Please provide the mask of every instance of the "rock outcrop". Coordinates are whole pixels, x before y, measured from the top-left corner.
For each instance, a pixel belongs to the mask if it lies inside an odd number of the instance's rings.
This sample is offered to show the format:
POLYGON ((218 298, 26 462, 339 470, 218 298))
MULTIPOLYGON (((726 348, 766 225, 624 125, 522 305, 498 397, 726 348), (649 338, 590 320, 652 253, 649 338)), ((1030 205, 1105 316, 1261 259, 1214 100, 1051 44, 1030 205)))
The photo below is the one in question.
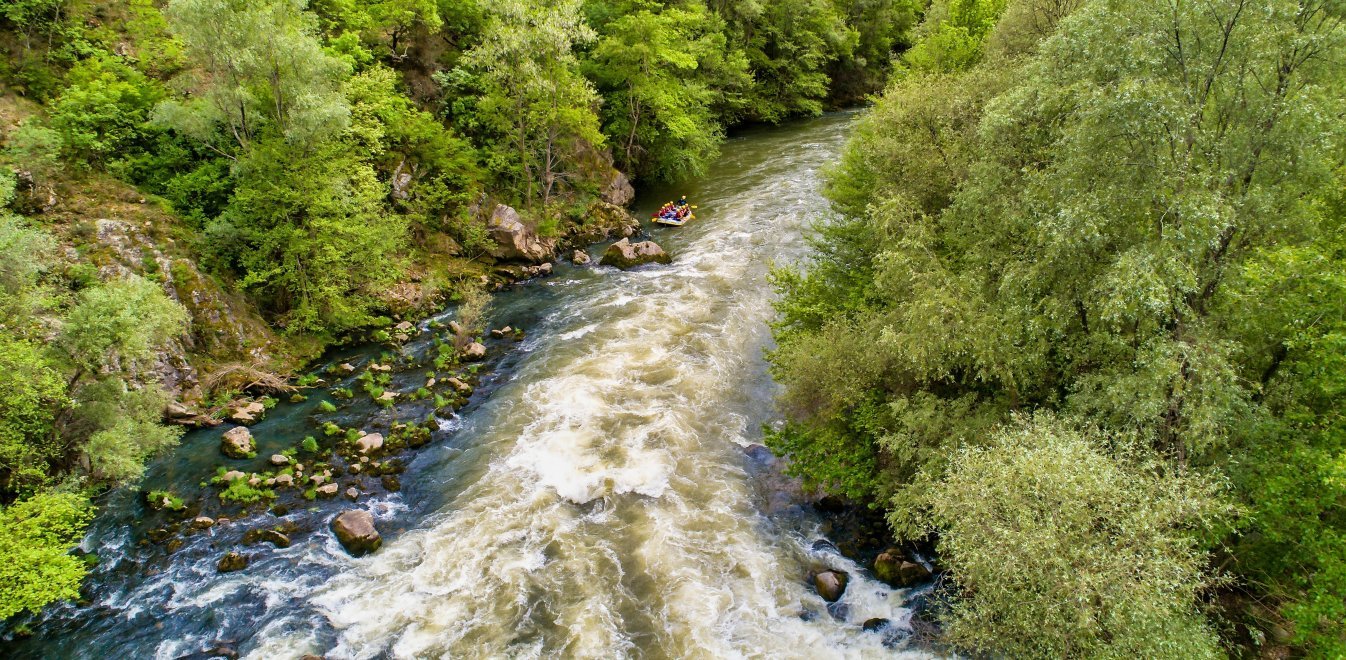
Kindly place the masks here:
POLYGON ((343 547, 353 556, 364 556, 377 550, 381 545, 381 537, 375 526, 372 514, 364 510, 348 510, 336 516, 331 525, 332 530, 343 547))
POLYGON ((628 178, 624 173, 614 169, 612 178, 600 195, 601 199, 606 203, 623 207, 628 205, 634 200, 635 191, 628 178))
POLYGON ((541 237, 524 223, 516 210, 506 205, 497 205, 487 226, 488 232, 496 244, 496 256, 501 259, 539 263, 549 261, 554 255, 556 247, 556 240, 541 237))
POLYGON ((226 457, 237 459, 249 458, 255 453, 255 447, 251 433, 246 427, 240 426, 229 430, 221 437, 221 451, 226 457))
POLYGON ((611 265, 621 269, 628 269, 647 264, 654 263, 666 264, 671 263, 672 259, 661 247, 652 241, 633 243, 625 238, 610 246, 605 252, 600 263, 607 265, 611 265))

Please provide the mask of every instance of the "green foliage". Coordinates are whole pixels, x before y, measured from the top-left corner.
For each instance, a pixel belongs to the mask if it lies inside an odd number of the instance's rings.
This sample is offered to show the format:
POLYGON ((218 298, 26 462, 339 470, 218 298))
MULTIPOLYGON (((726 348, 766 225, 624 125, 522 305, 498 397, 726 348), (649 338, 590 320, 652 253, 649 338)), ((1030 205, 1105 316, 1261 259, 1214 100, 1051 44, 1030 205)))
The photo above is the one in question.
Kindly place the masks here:
POLYGON ((1220 529, 1232 512, 1211 482, 1196 475, 1170 473, 1140 453, 1091 433, 1080 433, 1063 422, 1042 418, 1014 423, 1012 429, 997 434, 986 447, 962 449, 955 454, 941 479, 926 477, 893 507, 894 526, 908 537, 939 529, 941 558, 964 589, 947 618, 947 639, 972 652, 1023 658, 1099 657, 1222 658, 1216 639, 1194 605, 1196 593, 1207 584, 1200 533, 1220 529))
POLYGON ((220 492, 219 496, 222 501, 244 504, 252 504, 265 499, 275 499, 276 495, 273 490, 249 486, 247 478, 229 480, 227 487, 220 492))
POLYGON ((358 161, 342 143, 326 143, 310 153, 295 153, 284 141, 272 139, 258 144, 239 165, 238 183, 227 212, 207 227, 207 236, 220 242, 219 251, 245 274, 241 283, 283 316, 283 323, 290 332, 343 332, 371 322, 377 287, 392 283, 400 271, 398 255, 403 252, 406 232, 405 218, 386 213, 381 201, 385 195, 372 168, 358 161))
POLYGON ((574 186, 583 183, 584 175, 580 167, 587 153, 603 145, 604 140, 595 111, 599 100, 592 86, 580 73, 575 47, 593 42, 596 33, 581 18, 579 0, 544 3, 534 0, 503 0, 490 4, 487 26, 481 42, 465 54, 458 76, 480 90, 471 119, 482 135, 501 148, 492 167, 499 177, 512 182, 526 204, 547 207, 562 185, 574 186))
POLYGON ((156 114, 161 122, 205 143, 214 143, 219 135, 243 149, 270 130, 297 142, 319 141, 343 129, 350 113, 338 86, 347 69, 343 62, 324 53, 315 35, 316 19, 304 9, 303 0, 172 0, 163 11, 176 35, 185 43, 190 60, 198 66, 180 83, 194 89, 195 94, 187 100, 172 99, 160 105, 156 114))
POLYGON ((336 405, 331 402, 332 401, 324 400, 318 404, 318 410, 323 413, 333 413, 337 411, 336 405))
MULTIPOLYGON (((1142 564, 1189 567, 1167 584, 1112 578, 1123 568, 1088 558, 1128 557, 1083 526, 1042 527, 1069 522, 1064 508, 1034 508, 1043 488, 1074 489, 1098 511, 1173 512, 1174 496, 1149 477, 1185 473, 1184 484, 1227 483, 1247 511, 1247 531, 1225 537, 1234 576, 1279 604, 1307 654, 1341 655, 1343 586, 1342 383, 1342 172, 1343 125, 1330 109, 1340 105, 1344 40, 1338 9, 1313 3, 1277 2, 1251 13, 1237 0, 1222 0, 1207 7, 1101 0, 1085 2, 955 2, 933 6, 909 61, 921 70, 898 79, 860 128, 828 185, 842 218, 824 228, 813 269, 774 275, 784 294, 773 362, 790 422, 770 438, 801 476, 838 492, 891 504, 899 518, 912 502, 940 514, 900 528, 906 536, 939 530, 963 596, 953 610, 955 642, 979 654, 1184 656, 1210 653, 1208 626, 1192 618, 1196 567, 1215 537, 1170 537, 1156 527, 1142 564), (1118 587, 1058 605, 1041 590, 1090 593, 1083 578, 1118 587), (1051 411, 1070 424, 1026 425, 1019 412, 1051 411), (1061 542, 1028 548, 1029 539, 992 536, 1030 531, 1061 542), (1057 566, 1071 566, 1077 575, 1031 574, 1057 566), (1056 465, 1055 451, 1078 457, 1077 465, 1056 465)), ((1118 514, 1118 533, 1146 522, 1118 514)), ((1180 516, 1160 525, 1184 532, 1180 516)))
POLYGON ((147 492, 145 498, 150 507, 157 510, 161 509, 165 509, 173 511, 180 511, 185 509, 186 505, 182 498, 168 491, 157 490, 147 492))
MULTIPOLYGON (((591 51, 586 69, 610 100, 603 108, 604 129, 616 148, 619 166, 635 175, 646 175, 665 180, 677 180, 700 174, 716 153, 724 132, 714 113, 716 67, 701 65, 721 57, 727 46, 720 22, 707 10, 697 4, 684 8, 670 8, 658 13, 643 10, 617 18, 603 28, 603 36, 591 51)), ((736 60, 739 75, 746 72, 746 60, 736 60)))
POLYGON ((132 276, 81 292, 68 314, 57 342, 77 372, 97 373, 104 365, 115 361, 128 372, 156 357, 156 348, 185 329, 187 318, 185 310, 166 296, 157 284, 132 276))
POLYGON ((319 450, 319 446, 316 439, 312 436, 306 436, 302 442, 301 447, 305 452, 312 453, 317 453, 319 450))
POLYGON ((85 497, 72 493, 53 492, 38 494, 0 509, 0 618, 7 618, 24 611, 35 613, 43 606, 53 601, 78 598, 80 583, 87 569, 85 564, 68 552, 77 542, 92 515, 92 507, 85 497))
POLYGON ((154 107, 164 96, 163 89, 139 72, 103 53, 81 62, 68 73, 69 85, 54 102, 51 109, 51 124, 61 135, 65 151, 72 160, 93 164, 103 163, 122 152, 143 137, 144 125, 154 107))

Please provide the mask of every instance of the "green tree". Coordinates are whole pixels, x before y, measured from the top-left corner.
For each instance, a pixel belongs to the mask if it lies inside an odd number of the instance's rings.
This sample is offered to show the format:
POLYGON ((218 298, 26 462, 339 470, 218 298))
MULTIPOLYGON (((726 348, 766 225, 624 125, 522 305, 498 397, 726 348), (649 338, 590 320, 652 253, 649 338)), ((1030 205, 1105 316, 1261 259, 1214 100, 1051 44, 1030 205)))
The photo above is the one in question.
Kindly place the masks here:
POLYGON ((992 438, 986 447, 958 450, 941 477, 926 481, 893 504, 895 528, 913 537, 938 529, 941 557, 962 589, 947 619, 947 638, 959 647, 978 653, 1023 658, 1101 657, 1214 658, 1222 656, 1215 636, 1195 606, 1196 596, 1208 583, 1200 534, 1219 530, 1232 513, 1217 488, 1201 476, 1176 474, 1149 460, 1146 448, 1131 452, 1124 443, 1077 431, 1062 421, 1043 418, 1021 421, 992 438))
POLYGON ((611 21, 591 53, 587 67, 610 101, 604 107, 605 131, 616 148, 618 166, 629 172, 667 180, 676 180, 701 173, 717 152, 724 133, 712 110, 715 92, 700 65, 703 60, 726 47, 723 34, 711 20, 711 15, 697 5, 684 9, 671 8, 658 13, 643 9, 611 21))
POLYGON ((77 161, 94 164, 103 164, 112 156, 119 154, 143 137, 144 126, 153 108, 164 96, 162 89, 137 71, 116 61, 108 55, 100 55, 85 60, 72 69, 68 76, 69 85, 52 104, 51 126, 61 133, 63 145, 69 157, 77 161))
POLYGON ((596 33, 582 19, 580 0, 565 0, 547 5, 533 0, 507 0, 491 4, 482 42, 463 55, 463 65, 481 89, 481 97, 476 101, 474 121, 510 152, 506 162, 495 165, 496 172, 512 180, 526 203, 548 206, 561 183, 574 186, 583 182, 583 160, 604 142, 596 112, 599 98, 592 85, 580 74, 575 48, 593 41, 596 33))
POLYGON ((78 597, 80 583, 86 570, 83 562, 69 553, 70 548, 77 542, 92 515, 92 508, 87 499, 72 493, 52 493, 37 495, 0 509, 0 618, 8 618, 22 611, 35 612, 52 601, 78 597))
POLYGON ((371 166, 360 161, 345 142, 332 142, 318 146, 315 150, 297 153, 282 140, 274 139, 258 143, 239 164, 235 193, 227 211, 207 227, 207 236, 216 243, 216 252, 244 275, 239 285, 254 292, 272 310, 281 315, 281 322, 290 332, 339 333, 370 323, 377 289, 392 282, 399 272, 406 236, 406 218, 388 212, 383 202, 387 192, 371 166))
POLYGON ((193 94, 186 100, 173 99, 160 105, 156 113, 160 121, 206 143, 214 144, 217 130, 222 130, 237 147, 246 149, 267 127, 297 142, 319 140, 339 133, 347 121, 348 109, 340 92, 340 82, 348 72, 344 62, 325 53, 315 35, 316 18, 304 10, 305 0, 172 0, 164 10, 173 30, 186 45, 192 71, 181 81, 193 94))

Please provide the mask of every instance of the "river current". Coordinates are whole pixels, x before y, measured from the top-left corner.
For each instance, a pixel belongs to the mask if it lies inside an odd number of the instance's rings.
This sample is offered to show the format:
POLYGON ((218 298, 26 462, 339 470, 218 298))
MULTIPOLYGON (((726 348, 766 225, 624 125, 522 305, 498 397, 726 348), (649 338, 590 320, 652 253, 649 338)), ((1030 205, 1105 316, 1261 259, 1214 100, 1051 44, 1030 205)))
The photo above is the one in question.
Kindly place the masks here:
MULTIPOLYGON (((104 554, 90 607, 56 607, 14 651, 22 657, 171 659, 202 652, 223 640, 247 658, 386 658, 469 657, 809 658, 920 655, 889 635, 861 632, 861 623, 878 616, 906 626, 905 592, 878 583, 850 561, 817 545, 821 522, 807 507, 779 505, 747 448, 761 441, 761 425, 772 422, 774 388, 762 354, 769 346, 772 292, 767 276, 772 264, 797 263, 808 254, 807 230, 828 208, 820 192, 820 171, 839 154, 854 114, 837 114, 780 128, 753 130, 729 140, 707 177, 682 189, 649 192, 642 209, 682 192, 700 206, 698 219, 685 227, 651 233, 674 257, 673 264, 622 272, 606 267, 561 267, 555 276, 498 297, 491 319, 524 323, 529 333, 486 402, 445 423, 443 439, 418 455, 405 475, 403 492, 354 505, 373 510, 386 540, 380 552, 356 560, 345 553, 323 526, 290 547, 267 552, 243 572, 217 574, 213 554, 192 544, 155 566, 130 572, 138 552, 113 514, 96 526, 85 546, 104 554), (827 566, 848 571, 852 579, 841 602, 829 605, 814 592, 808 574, 827 566)), ((190 472, 187 458, 169 458, 151 476, 190 472)), ((212 436, 177 451, 211 452, 212 436)), ((284 435, 285 415, 280 412, 269 435, 284 435)))

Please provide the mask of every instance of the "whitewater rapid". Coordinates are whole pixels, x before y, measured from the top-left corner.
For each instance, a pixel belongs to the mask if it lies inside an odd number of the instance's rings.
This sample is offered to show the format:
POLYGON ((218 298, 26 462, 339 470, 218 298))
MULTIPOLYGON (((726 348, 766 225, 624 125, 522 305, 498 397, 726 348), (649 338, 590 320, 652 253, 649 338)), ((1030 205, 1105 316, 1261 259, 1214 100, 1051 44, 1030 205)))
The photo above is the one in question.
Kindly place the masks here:
POLYGON ((486 404, 453 424, 453 441, 423 453, 404 478, 417 481, 406 492, 364 505, 374 511, 388 540, 378 553, 355 560, 323 531, 236 574, 218 575, 207 562, 179 566, 100 605, 106 617, 131 621, 162 613, 171 624, 124 641, 110 622, 89 640, 170 660, 195 651, 219 638, 230 639, 248 659, 296 658, 311 653, 331 659, 462 657, 818 658, 918 655, 861 630, 862 622, 878 616, 905 626, 904 592, 884 586, 835 553, 811 549, 820 535, 813 514, 768 515, 744 450, 761 439, 761 424, 772 422, 774 390, 762 355, 770 342, 772 264, 797 262, 808 253, 807 230, 828 207, 820 192, 820 171, 840 153, 852 116, 837 115, 731 140, 706 179, 684 189, 701 208, 694 224, 654 234, 674 256, 673 264, 626 272, 605 267, 561 269, 557 277, 531 286, 545 287, 546 308, 522 345, 517 367, 486 404), (810 587, 809 572, 826 566, 847 570, 853 579, 842 601, 829 607, 810 587))

